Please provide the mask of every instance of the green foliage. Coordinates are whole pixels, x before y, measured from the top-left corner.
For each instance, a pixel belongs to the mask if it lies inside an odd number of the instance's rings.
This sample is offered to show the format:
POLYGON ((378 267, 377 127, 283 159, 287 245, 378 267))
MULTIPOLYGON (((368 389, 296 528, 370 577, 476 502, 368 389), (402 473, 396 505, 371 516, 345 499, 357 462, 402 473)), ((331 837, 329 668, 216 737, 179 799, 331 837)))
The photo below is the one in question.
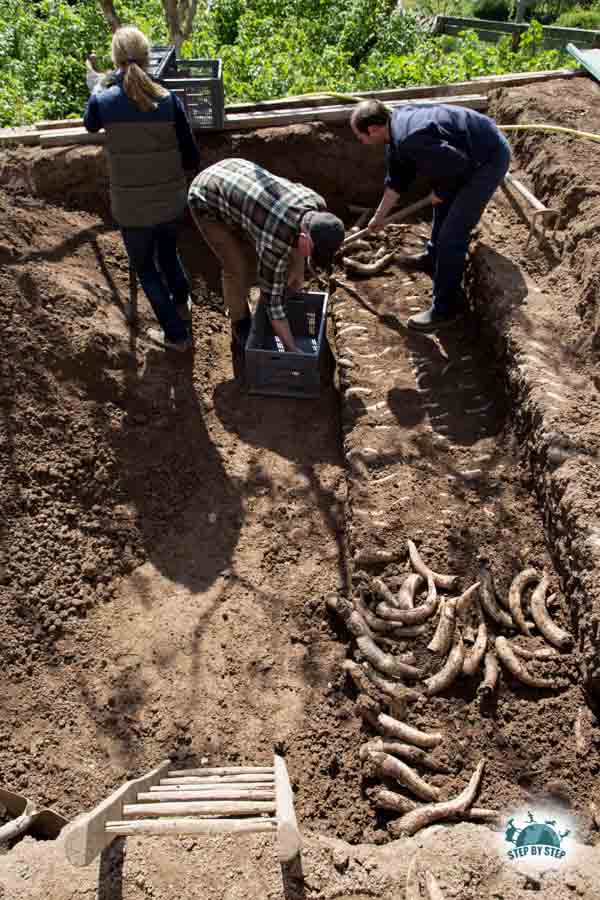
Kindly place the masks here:
POLYGON ((468 17, 472 15, 472 8, 473 4, 472 0, 404 0, 407 10, 420 15, 425 16, 433 17, 437 15, 468 17))
POLYGON ((217 0, 211 4, 211 11, 215 36, 219 44, 234 44, 238 35, 238 26, 239 20, 243 12, 244 5, 243 0, 217 0))
POLYGON ((560 27, 569 27, 596 30, 600 29, 600 6, 595 6, 587 9, 580 6, 574 6, 573 8, 561 14, 554 24, 560 27))
MULTIPOLYGON (((110 67, 110 33, 97 0, 78 0, 74 4, 61 0, 40 0, 36 3, 26 0, 0 0, 0 125, 21 124, 40 118, 59 118, 81 114, 88 96, 85 80, 85 58, 92 49, 97 51, 100 64, 110 67)), ((142 5, 132 0, 130 4, 117 2, 116 7, 124 22, 136 24, 157 42, 166 40, 166 30, 160 0, 148 0, 142 5)))
POLYGON ((473 7, 473 16, 484 20, 501 21, 508 21, 511 16, 512 4, 509 0, 477 0, 473 7))
MULTIPOLYGON (((541 51, 541 25, 533 22, 516 52, 512 52, 510 37, 496 45, 480 42, 472 31, 456 37, 431 37, 428 18, 414 8, 403 14, 397 13, 395 0, 213 0, 207 11, 198 14, 192 37, 182 48, 182 56, 222 58, 227 102, 254 101, 320 91, 345 92, 467 80, 479 75, 553 68, 563 63, 557 51, 541 51)), ((18 125, 40 119, 82 115, 88 96, 85 80, 85 56, 95 49, 102 68, 110 68, 110 31, 95 0, 0 0, 0 125, 18 125)), ((116 11, 124 23, 138 25, 154 43, 166 43, 167 35, 161 0, 116 0, 116 11)))

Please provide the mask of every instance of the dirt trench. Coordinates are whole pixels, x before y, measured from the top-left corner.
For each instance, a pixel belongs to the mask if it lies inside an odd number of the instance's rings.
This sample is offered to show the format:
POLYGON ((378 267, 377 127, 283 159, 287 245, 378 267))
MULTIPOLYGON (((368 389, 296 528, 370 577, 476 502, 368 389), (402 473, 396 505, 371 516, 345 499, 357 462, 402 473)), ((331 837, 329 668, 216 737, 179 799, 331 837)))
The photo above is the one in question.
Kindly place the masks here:
MULTIPOLYGON (((30 152, 3 159, 1 258, 3 473, 6 490, 0 601, 5 647, 0 663, 7 690, 0 700, 0 767, 9 786, 71 816, 96 803, 118 784, 173 752, 181 762, 263 762, 274 746, 287 754, 301 827, 354 842, 386 842, 389 816, 372 805, 379 781, 361 771, 357 747, 373 733, 355 711, 356 692, 340 667, 356 651, 351 637, 324 605, 329 592, 351 596, 377 574, 393 586, 409 571, 405 541, 411 537, 434 569, 457 572, 466 587, 485 563, 504 596, 514 575, 528 564, 549 571, 557 598, 551 613, 576 636, 575 650, 553 666, 562 688, 555 692, 528 689, 504 675, 496 705, 483 714, 476 697, 477 679, 461 679, 445 694, 410 706, 410 723, 446 734, 437 758, 448 770, 429 779, 448 797, 460 790, 481 756, 488 760, 480 803, 502 811, 547 799, 577 819, 580 840, 596 839, 588 802, 595 792, 600 734, 593 710, 598 570, 580 542, 584 517, 594 525, 597 476, 598 366, 593 345, 598 202, 593 150, 584 143, 531 133, 512 139, 517 170, 543 200, 562 209, 557 230, 547 242, 526 244, 527 226, 502 196, 488 208, 469 268, 469 291, 475 313, 466 325, 437 339, 409 335, 400 323, 428 301, 429 281, 394 266, 380 276, 336 288, 330 338, 338 359, 337 380, 317 403, 250 398, 231 380, 227 335, 214 263, 189 225, 183 231, 183 258, 194 280, 195 355, 188 361, 170 360, 144 336, 152 319, 142 300, 138 328, 126 324, 127 264, 118 236, 107 221, 80 208, 104 210, 98 151, 71 152, 77 210, 52 206, 43 194, 49 158, 30 152), (547 355, 557 343, 563 355, 555 368, 571 386, 552 426, 570 439, 549 469, 544 415, 519 364, 537 293, 543 298, 547 355)), ((500 120, 587 121, 597 114, 597 85, 585 80, 499 93, 491 112, 500 120)), ((341 130, 315 129, 321 181, 329 170, 339 211, 341 190, 339 156, 357 161, 341 130)), ((277 168, 286 135, 235 136, 231 150, 277 168)), ((299 145, 299 175, 310 184, 305 147, 314 136, 306 126, 290 130, 290 143, 299 145)), ((410 644, 419 664, 431 672, 430 631, 410 644)), ((416 223, 399 237, 406 250, 422 245, 427 223, 416 223)), ((377 197, 362 191, 347 194, 350 203, 377 197)), ((54 199, 58 183, 53 173, 47 192, 54 199)))

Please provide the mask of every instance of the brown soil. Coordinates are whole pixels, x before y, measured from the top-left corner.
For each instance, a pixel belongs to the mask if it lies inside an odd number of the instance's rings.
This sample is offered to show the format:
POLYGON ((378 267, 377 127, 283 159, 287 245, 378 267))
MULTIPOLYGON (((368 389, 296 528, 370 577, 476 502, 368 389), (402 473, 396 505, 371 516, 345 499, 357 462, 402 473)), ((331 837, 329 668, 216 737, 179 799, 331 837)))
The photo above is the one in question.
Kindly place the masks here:
MULTIPOLYGON (((341 661, 356 652, 349 635, 324 605, 329 592, 353 593, 377 573, 392 584, 409 570, 405 539, 412 538, 434 569, 456 572, 467 587, 485 562, 493 571, 499 593, 505 595, 513 575, 529 564, 549 572, 557 599, 552 613, 577 636, 576 650, 539 670, 562 680, 556 692, 531 690, 504 675, 496 705, 483 716, 476 698, 477 679, 461 679, 445 695, 411 705, 409 722, 447 735, 440 752, 451 773, 428 778, 448 797, 460 790, 482 754, 488 761, 480 802, 500 810, 548 799, 576 816, 579 840, 595 840, 589 806, 596 784, 600 730, 589 706, 596 665, 589 629, 598 610, 598 573, 579 573, 576 604, 543 503, 508 386, 502 314, 513 308, 502 296, 481 296, 474 256, 471 296, 478 313, 466 326, 433 339, 407 334, 401 321, 428 302, 429 281, 395 266, 368 281, 337 273, 352 286, 335 290, 331 337, 339 361, 336 387, 329 386, 318 403, 248 397, 231 378, 226 321, 220 307, 215 265, 189 224, 182 232, 184 259, 194 281, 195 354, 184 360, 161 352, 145 334, 154 318, 140 297, 138 327, 127 325, 128 269, 119 235, 97 213, 61 208, 44 199, 56 191, 55 173, 44 192, 40 154, 12 152, 3 162, 0 238, 3 529, 0 565, 0 620, 4 645, 0 660, 0 770, 4 785, 72 817, 170 754, 187 763, 265 762, 275 746, 287 755, 301 828, 354 843, 385 842, 387 816, 373 809, 376 780, 361 771, 357 747, 372 733, 355 711, 356 690, 343 677, 341 661), (36 183, 37 196, 24 196, 18 186, 36 183), (388 562, 367 562, 378 550, 390 554, 388 562)), ((525 244, 528 228, 501 194, 484 216, 480 237, 512 295, 531 277, 549 297, 549 323, 583 386, 561 421, 573 444, 589 453, 577 472, 591 523, 596 516, 599 373, 595 344, 599 210, 595 144, 536 133, 510 137, 516 154, 513 169, 546 204, 560 208, 559 228, 546 242, 525 244)), ((504 92, 492 101, 497 121, 545 121, 600 132, 598 86, 585 78, 504 92)), ((315 129, 322 148, 318 177, 339 185, 331 134, 315 129)), ((69 152, 76 175, 97 170, 97 158, 87 149, 69 152)), ((285 140, 268 135, 259 159, 275 170, 285 140)), ((410 644, 420 664, 433 672, 429 632, 410 644)), ((411 253, 427 233, 419 223, 395 237, 411 253)), ((476 881, 456 897, 483 897, 476 881)), ((105 208, 90 186, 88 208, 105 208)), ((305 154, 297 177, 310 183, 305 154)), ((234 145, 240 156, 253 136, 234 145)), ((308 130, 290 129, 292 143, 308 130)))

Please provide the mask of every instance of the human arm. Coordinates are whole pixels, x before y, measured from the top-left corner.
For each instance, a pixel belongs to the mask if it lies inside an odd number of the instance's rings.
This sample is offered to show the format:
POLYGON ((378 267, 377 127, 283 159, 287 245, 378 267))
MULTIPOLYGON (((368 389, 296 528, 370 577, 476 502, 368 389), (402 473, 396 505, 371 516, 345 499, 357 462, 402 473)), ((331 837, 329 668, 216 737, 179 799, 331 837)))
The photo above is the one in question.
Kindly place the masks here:
POLYGON ((291 352, 301 352, 297 346, 289 325, 288 318, 282 319, 272 319, 271 324, 274 334, 280 339, 284 346, 286 351, 291 352))
POLYGON ((369 222, 367 227, 371 230, 376 231, 380 230, 385 224, 385 220, 399 199, 399 193, 390 187, 386 187, 381 200, 373 216, 369 222))
POLYGON ((96 53, 92 51, 86 59, 86 84, 91 94, 102 77, 102 72, 98 69, 96 53))
POLYGON ((187 171, 197 172, 200 161, 200 154, 188 119, 183 105, 178 97, 173 94, 174 116, 176 137, 182 160, 183 168, 187 171))
POLYGON ((281 340, 286 351, 300 352, 297 346, 288 322, 285 306, 285 295, 288 288, 289 264, 288 255, 277 259, 273 259, 273 254, 264 248, 258 255, 258 273, 261 292, 274 334, 281 340))
POLYGON ((287 285, 290 292, 299 292, 304 286, 305 274, 305 257, 296 246, 290 252, 289 259, 287 285))
POLYGON ((100 111, 100 107, 97 94, 92 93, 88 101, 86 109, 84 114, 83 121, 84 126, 88 132, 94 133, 99 131, 103 128, 103 124, 100 111))

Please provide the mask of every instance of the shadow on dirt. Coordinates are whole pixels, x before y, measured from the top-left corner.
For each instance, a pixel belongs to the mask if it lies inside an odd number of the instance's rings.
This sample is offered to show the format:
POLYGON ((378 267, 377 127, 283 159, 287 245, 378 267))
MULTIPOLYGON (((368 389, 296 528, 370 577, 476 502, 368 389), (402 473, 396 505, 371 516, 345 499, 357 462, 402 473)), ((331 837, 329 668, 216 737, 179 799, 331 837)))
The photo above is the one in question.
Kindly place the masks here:
POLYGON ((117 838, 102 851, 98 873, 98 880, 96 900, 122 900, 123 894, 123 871, 125 859, 125 838, 117 838))
POLYGON ((300 854, 290 861, 281 863, 281 868, 283 891, 285 900, 304 900, 306 895, 304 875, 301 856, 300 854))
POLYGON ((142 369, 128 380, 126 403, 128 413, 122 429, 114 434, 113 441, 119 463, 119 486, 121 494, 135 507, 136 523, 142 538, 147 559, 164 575, 196 592, 207 590, 222 570, 229 566, 242 524, 242 504, 239 486, 227 476, 218 451, 207 430, 202 407, 193 383, 193 355, 186 354, 182 357, 151 350, 146 354, 142 369))

